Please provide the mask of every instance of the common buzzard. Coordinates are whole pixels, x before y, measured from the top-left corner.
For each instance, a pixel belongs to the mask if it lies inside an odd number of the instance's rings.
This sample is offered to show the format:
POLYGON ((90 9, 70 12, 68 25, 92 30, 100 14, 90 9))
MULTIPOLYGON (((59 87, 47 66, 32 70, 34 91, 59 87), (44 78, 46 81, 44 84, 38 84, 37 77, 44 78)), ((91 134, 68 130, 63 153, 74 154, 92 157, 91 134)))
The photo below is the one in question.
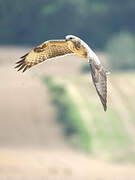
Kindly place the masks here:
POLYGON ((94 84, 96 88, 98 94, 103 105, 104 110, 106 111, 107 109, 107 78, 106 76, 107 72, 103 67, 95 53, 92 50, 84 41, 77 37, 72 35, 67 35, 65 39, 66 40, 52 40, 46 41, 32 50, 28 53, 21 57, 21 60, 17 62, 17 66, 14 68, 18 68, 18 71, 22 70, 24 72, 28 69, 35 65, 47 60, 53 58, 70 54, 75 54, 87 60, 90 65, 92 78, 94 84))

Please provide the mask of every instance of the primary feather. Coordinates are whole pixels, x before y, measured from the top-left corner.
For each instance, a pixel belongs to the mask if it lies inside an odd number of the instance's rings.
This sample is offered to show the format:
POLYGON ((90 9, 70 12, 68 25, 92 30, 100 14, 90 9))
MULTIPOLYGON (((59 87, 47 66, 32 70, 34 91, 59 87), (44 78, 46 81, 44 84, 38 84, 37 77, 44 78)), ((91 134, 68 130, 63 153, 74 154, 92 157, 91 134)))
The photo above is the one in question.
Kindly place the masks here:
POLYGON ((35 65, 52 58, 62 56, 69 54, 73 54, 73 53, 83 58, 89 62, 90 63, 92 79, 95 86, 97 92, 103 105, 105 112, 107 109, 107 79, 106 75, 107 73, 106 71, 101 64, 97 56, 92 50, 84 41, 77 37, 72 35, 68 35, 67 37, 66 35, 66 40, 55 40, 47 41, 38 46, 25 55, 21 57, 21 60, 17 62, 17 64, 16 68, 18 68, 18 71, 22 70, 23 72, 35 65))
POLYGON ((69 49, 66 41, 64 40, 54 40, 50 41, 47 41, 38 46, 25 55, 21 57, 21 60, 17 62, 17 66, 14 68, 18 68, 18 71, 23 70, 23 72, 35 65, 40 63, 44 61, 55 57, 62 56, 68 54, 72 54, 73 52, 69 49))
POLYGON ((104 109, 105 112, 107 109, 107 80, 106 71, 102 66, 101 64, 100 69, 97 68, 94 64, 95 63, 91 63, 90 65, 91 69, 91 73, 93 82, 95 86, 97 92, 99 96, 104 109))

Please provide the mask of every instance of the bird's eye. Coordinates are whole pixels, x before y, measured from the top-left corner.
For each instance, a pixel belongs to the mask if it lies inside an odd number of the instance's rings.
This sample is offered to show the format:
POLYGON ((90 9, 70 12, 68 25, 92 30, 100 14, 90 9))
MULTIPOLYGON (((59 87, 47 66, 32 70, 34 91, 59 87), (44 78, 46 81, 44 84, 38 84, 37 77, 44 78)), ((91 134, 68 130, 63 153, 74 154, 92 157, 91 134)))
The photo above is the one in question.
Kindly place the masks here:
POLYGON ((74 38, 70 37, 69 39, 72 40, 74 38))

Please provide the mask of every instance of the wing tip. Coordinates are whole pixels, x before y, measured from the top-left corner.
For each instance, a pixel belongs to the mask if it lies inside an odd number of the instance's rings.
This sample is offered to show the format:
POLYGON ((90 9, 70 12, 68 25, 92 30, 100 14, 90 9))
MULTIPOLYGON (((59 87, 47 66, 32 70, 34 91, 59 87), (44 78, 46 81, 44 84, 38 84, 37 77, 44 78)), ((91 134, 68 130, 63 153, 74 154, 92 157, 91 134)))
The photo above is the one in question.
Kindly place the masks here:
POLYGON ((100 94, 100 99, 103 106, 104 111, 106 112, 107 110, 107 102, 106 98, 104 99, 100 94))
POLYGON ((106 113, 107 109, 107 106, 105 105, 103 105, 104 110, 106 113))
POLYGON ((22 59, 23 59, 30 53, 26 53, 26 54, 20 57, 22 59))
POLYGON ((25 63, 25 59, 28 54, 28 53, 19 58, 22 59, 16 62, 16 66, 14 68, 18 70, 16 71, 18 71, 22 70, 22 74, 23 73, 27 70, 29 66, 25 63))

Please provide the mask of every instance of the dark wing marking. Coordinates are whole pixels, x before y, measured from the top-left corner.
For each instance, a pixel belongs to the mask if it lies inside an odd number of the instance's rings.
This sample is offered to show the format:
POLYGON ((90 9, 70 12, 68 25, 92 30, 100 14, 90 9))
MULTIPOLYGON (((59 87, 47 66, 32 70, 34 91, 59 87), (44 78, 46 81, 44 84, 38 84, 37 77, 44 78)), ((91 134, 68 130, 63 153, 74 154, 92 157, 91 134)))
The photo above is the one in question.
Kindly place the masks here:
POLYGON ((18 65, 14 68, 18 68, 18 70, 19 72, 22 68, 23 70, 23 72, 35 65, 40 63, 44 61, 55 57, 62 56, 67 54, 71 54, 73 53, 68 47, 68 45, 66 41, 64 40, 50 40, 52 41, 47 41, 38 46, 25 55, 21 57, 21 60, 16 63, 18 65))

